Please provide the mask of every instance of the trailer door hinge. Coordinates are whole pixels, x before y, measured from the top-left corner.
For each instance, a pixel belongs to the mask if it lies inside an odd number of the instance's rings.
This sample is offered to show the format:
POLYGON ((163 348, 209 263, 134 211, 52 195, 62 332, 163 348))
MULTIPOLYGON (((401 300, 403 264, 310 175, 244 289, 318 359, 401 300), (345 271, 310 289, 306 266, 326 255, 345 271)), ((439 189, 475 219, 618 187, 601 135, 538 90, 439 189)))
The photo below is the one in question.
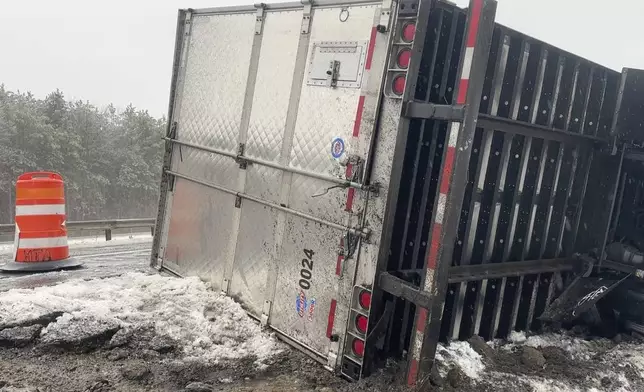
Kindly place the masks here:
POLYGON ((183 39, 180 57, 180 68, 185 68, 187 60, 187 51, 186 49, 188 45, 189 40, 191 33, 191 25, 192 13, 189 9, 185 14, 183 33, 183 39))
POLYGON ((268 323, 269 317, 271 312, 272 302, 267 300, 266 300, 264 304, 261 317, 260 322, 262 326, 266 326, 268 323))
POLYGON ((307 0, 302 0, 303 8, 303 12, 301 30, 301 34, 309 34, 310 30, 311 21, 312 7, 311 2, 307 0))
POLYGON ((369 185, 368 190, 370 194, 371 197, 379 197, 380 195, 380 189, 382 185, 378 182, 369 185))
POLYGON ((235 198, 235 202, 234 204, 235 208, 241 208, 242 200, 241 196, 240 195, 236 195, 235 198))
POLYGON ((225 278, 224 278, 222 282, 221 290, 221 294, 223 295, 227 295, 228 294, 229 286, 229 280, 225 278))
POLYGON ((185 35, 188 36, 190 35, 191 31, 190 27, 192 18, 192 9, 188 9, 190 10, 186 11, 185 16, 184 23, 187 28, 185 28, 185 35))
POLYGON ((256 17, 255 34, 257 35, 261 35, 263 31, 263 28, 265 16, 265 9, 266 5, 264 3, 260 3, 255 5, 257 9, 256 13, 256 17))
POLYGON ((346 162, 347 165, 351 165, 351 176, 346 179, 352 182, 362 182, 363 170, 364 163, 363 159, 359 156, 355 155, 349 155, 346 162))
POLYGON ((354 254, 357 247, 358 242, 360 238, 356 235, 350 232, 346 232, 342 242, 342 246, 338 250, 338 254, 346 259, 351 258, 354 254))
POLYGON ((339 347, 339 339, 336 339, 331 341, 328 354, 327 355, 327 363, 325 367, 329 370, 334 371, 336 366, 337 362, 339 347))
POLYGON ((386 33, 389 29, 389 25, 391 17, 392 7, 392 0, 383 0, 381 7, 381 12, 379 20, 377 27, 377 31, 380 33, 386 33))

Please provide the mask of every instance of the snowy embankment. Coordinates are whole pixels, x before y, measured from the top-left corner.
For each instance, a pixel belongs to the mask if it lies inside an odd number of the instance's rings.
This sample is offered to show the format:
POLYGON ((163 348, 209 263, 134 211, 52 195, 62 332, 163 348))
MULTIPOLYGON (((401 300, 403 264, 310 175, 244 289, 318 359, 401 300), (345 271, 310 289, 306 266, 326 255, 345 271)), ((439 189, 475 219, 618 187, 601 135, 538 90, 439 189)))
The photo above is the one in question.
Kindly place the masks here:
POLYGON ((245 311, 231 299, 209 290, 206 285, 197 278, 187 278, 181 279, 141 273, 127 273, 118 277, 90 280, 73 280, 54 286, 31 289, 14 289, 0 294, 0 330, 17 325, 29 325, 30 321, 47 315, 56 314, 54 321, 43 327, 38 338, 41 343, 63 343, 70 340, 79 341, 83 336, 96 337, 103 331, 110 331, 112 342, 140 330, 152 330, 155 335, 173 342, 181 353, 183 360, 204 362, 217 364, 232 360, 253 359, 258 366, 281 350, 279 343, 246 315, 245 311))
POLYGON ((493 386, 498 390, 522 390, 540 392, 597 392, 601 391, 632 392, 644 390, 644 344, 640 341, 626 336, 611 340, 605 339, 595 339, 589 340, 566 333, 550 333, 539 335, 527 336, 523 333, 513 333, 507 341, 484 342, 474 337, 468 342, 454 342, 448 345, 440 345, 437 351, 439 378, 447 378, 448 382, 465 378, 468 385, 493 386), (455 369, 461 376, 453 376, 455 369))

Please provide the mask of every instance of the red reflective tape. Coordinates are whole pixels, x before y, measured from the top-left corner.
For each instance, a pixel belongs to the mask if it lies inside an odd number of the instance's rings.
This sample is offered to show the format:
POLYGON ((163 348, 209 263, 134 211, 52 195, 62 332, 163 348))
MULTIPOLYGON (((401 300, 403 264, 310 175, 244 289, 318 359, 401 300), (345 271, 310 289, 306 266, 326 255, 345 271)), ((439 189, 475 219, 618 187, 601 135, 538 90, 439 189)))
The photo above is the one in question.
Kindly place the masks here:
POLYGON ((408 386, 413 386, 416 384, 418 373, 418 361, 415 359, 411 359, 409 365, 407 380, 407 381, 408 386))
POLYGON ((436 269, 438 258, 439 249, 440 249, 442 229, 442 224, 434 223, 431 235, 431 239, 430 248, 427 261, 427 268, 431 270, 436 269))
MULTIPOLYGON (((344 259, 344 257, 343 255, 339 253, 337 258, 336 265, 336 270, 335 272, 337 276, 340 276, 341 275, 342 267, 342 263, 344 259)), ((344 248, 344 239, 341 239, 340 242, 340 247, 343 248, 344 248)))
POLYGON ((426 322, 427 324, 428 313, 427 309, 420 307, 419 306, 417 322, 416 326, 416 330, 421 333, 424 333, 426 322))
POLYGON ((336 267, 335 274, 338 276, 340 276, 342 271, 342 263, 344 260, 344 256, 340 255, 338 255, 336 263, 336 267))
POLYGON ((457 104, 464 104, 466 100, 468 86, 469 84, 469 79, 461 79, 459 83, 458 89, 457 104))
POLYGON ((334 299, 331 300, 329 315, 328 316, 328 321, 326 334, 328 338, 332 338, 331 337, 333 333, 333 329, 334 323, 337 304, 337 301, 334 299))
POLYGON ((469 23, 469 29, 466 44, 466 46, 471 47, 475 47, 479 25, 483 4, 483 0, 472 0, 471 16, 470 14, 471 19, 469 23))
POLYGON ((365 98, 365 96, 360 96, 356 113, 356 115, 354 123, 354 127, 352 136, 354 137, 358 137, 362 120, 364 108, 365 98))
POLYGON ((347 193, 347 195, 346 206, 345 211, 350 212, 352 211, 355 195, 355 190, 354 188, 350 188, 347 193))
POLYGON ((345 170, 345 175, 347 179, 349 179, 351 178, 353 174, 352 169, 352 164, 348 163, 345 170))
POLYGON ((449 189, 451 182, 451 177, 453 169, 456 151, 455 152, 455 147, 448 147, 443 165, 443 170, 439 192, 448 195, 449 189))
POLYGON ((368 48, 366 61, 365 68, 366 70, 370 70, 371 68, 374 50, 375 48, 375 44, 377 33, 377 28, 374 26, 372 29, 368 48))

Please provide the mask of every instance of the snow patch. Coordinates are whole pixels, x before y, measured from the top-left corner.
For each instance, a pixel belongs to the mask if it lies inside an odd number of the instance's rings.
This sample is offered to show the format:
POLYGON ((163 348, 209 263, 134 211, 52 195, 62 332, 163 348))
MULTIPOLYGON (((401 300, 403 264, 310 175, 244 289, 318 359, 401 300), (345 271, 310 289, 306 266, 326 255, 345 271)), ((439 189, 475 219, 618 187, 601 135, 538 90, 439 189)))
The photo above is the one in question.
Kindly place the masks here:
POLYGON ((75 343, 87 339, 99 336, 107 331, 115 331, 119 329, 120 325, 117 319, 113 318, 100 317, 100 318, 85 314, 78 314, 81 312, 73 312, 77 314, 65 313, 54 322, 41 330, 42 341, 47 344, 55 344, 68 342, 75 343))
POLYGON ((621 370, 627 367, 630 367, 635 370, 640 378, 644 379, 644 353, 641 346, 630 344, 621 344, 615 348, 605 353, 601 360, 609 366, 613 366, 621 370))
POLYGON ((508 341, 517 344, 522 344, 526 342, 527 338, 525 332, 523 332, 511 331, 509 338, 508 336, 508 341))
POLYGON ((469 343, 462 341, 452 342, 447 346, 440 344, 437 351, 436 359, 441 362, 443 366, 450 368, 457 365, 464 373, 464 374, 473 379, 479 379, 481 374, 485 368, 480 354, 473 350, 469 343))
POLYGON ((502 350, 511 351, 515 349, 519 346, 527 346, 539 349, 545 347, 558 347, 569 353, 573 358, 589 360, 591 354, 592 344, 585 340, 569 336, 563 334, 549 333, 538 335, 527 336, 524 332, 514 332, 513 330, 507 340, 507 344, 500 343, 502 350))
POLYGON ((540 378, 525 378, 525 380, 530 386, 534 392, 581 392, 580 388, 573 387, 565 383, 558 381, 540 378))
POLYGON ((153 324, 156 334, 167 336, 177 341, 186 360, 214 363, 256 356, 258 365, 281 351, 281 347, 273 337, 261 331, 260 326, 250 319, 242 308, 230 298, 213 292, 205 284, 195 277, 181 279, 140 273, 127 273, 118 277, 87 281, 75 280, 53 286, 30 289, 14 289, 0 294, 0 319, 2 323, 18 323, 57 311, 66 313, 42 332, 43 339, 54 340, 63 339, 74 334, 92 334, 99 328, 115 324, 121 327, 133 327, 153 324))

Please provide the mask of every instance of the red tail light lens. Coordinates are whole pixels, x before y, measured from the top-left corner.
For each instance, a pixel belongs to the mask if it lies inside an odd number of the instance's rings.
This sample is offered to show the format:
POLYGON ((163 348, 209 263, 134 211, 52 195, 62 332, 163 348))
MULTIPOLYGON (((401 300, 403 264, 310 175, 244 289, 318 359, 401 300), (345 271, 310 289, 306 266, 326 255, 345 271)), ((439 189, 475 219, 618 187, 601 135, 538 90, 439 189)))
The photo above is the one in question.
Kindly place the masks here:
POLYGON ((363 334, 366 334, 368 326, 368 318, 363 315, 358 315, 355 320, 356 327, 359 332, 363 334))
POLYGON ((403 41, 408 42, 412 42, 414 39, 416 31, 416 27, 415 23, 411 22, 410 23, 406 23, 403 27, 401 33, 401 37, 403 41))
POLYGON ((405 69, 409 67, 411 57, 411 53, 412 53, 410 49, 403 49, 398 53, 397 60, 397 64, 400 68, 405 69))
POLYGON ((406 81, 406 77, 403 75, 399 75, 394 78, 392 85, 392 92, 397 95, 403 95, 405 87, 406 81))
POLYGON ((365 349, 364 345, 364 341, 363 341, 359 339, 354 339, 352 343, 352 349, 354 354, 359 357, 363 357, 364 355, 364 349, 365 349))
POLYGON ((365 290, 364 290, 359 293, 358 302, 359 300, 359 305, 364 309, 369 309, 371 304, 371 293, 365 290))

